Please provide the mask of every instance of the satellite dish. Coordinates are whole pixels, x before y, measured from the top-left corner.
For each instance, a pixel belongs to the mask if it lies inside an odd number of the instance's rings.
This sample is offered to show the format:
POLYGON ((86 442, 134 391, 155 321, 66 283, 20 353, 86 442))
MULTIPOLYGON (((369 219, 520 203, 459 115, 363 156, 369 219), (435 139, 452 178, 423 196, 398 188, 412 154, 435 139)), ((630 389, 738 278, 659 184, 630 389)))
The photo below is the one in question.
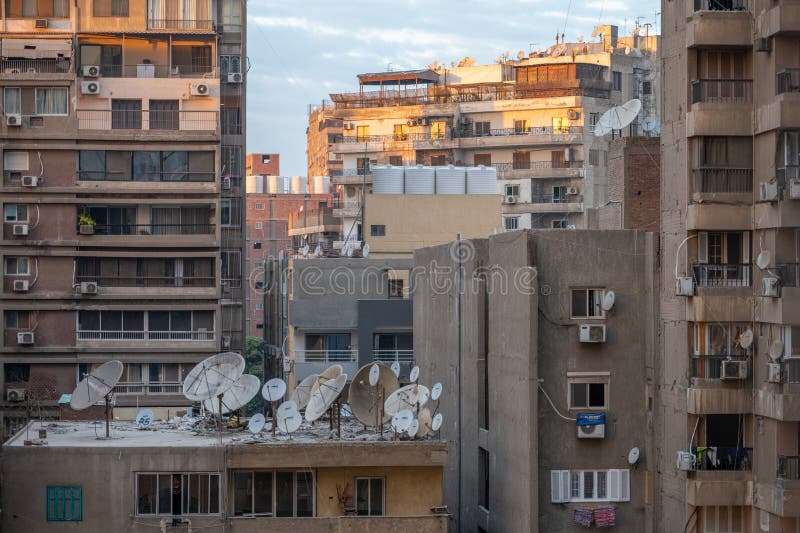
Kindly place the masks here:
POLYGON ((320 256, 322 252, 320 244, 317 244, 314 251, 314 255, 315 257, 319 257, 320 256))
POLYGON ((644 132, 651 132, 656 130, 658 126, 658 121, 657 117, 649 116, 644 118, 641 122, 641 126, 644 132))
POLYGON ((740 346, 744 349, 748 349, 752 344, 754 337, 753 331, 749 327, 745 331, 740 334, 739 338, 739 342, 740 346))
POLYGON ((221 400, 216 396, 203 401, 203 404, 206 409, 214 413, 229 413, 237 410, 245 405, 257 395, 261 387, 260 381, 258 377, 250 374, 243 374, 223 394, 221 400))
POLYGON ((634 447, 629 451, 628 458, 628 462, 630 466, 637 464, 639 460, 640 456, 640 450, 638 447, 634 447))
POLYGON ((298 409, 303 409, 307 405, 312 393, 312 388, 316 382, 319 376, 318 374, 311 374, 305 378, 296 386, 291 399, 296 403, 298 409))
POLYGON ((391 423, 392 428, 396 433, 401 433, 407 430, 411 424, 415 419, 414 415, 411 410, 405 409, 398 412, 392 416, 391 423))
POLYGON ((364 245, 362 248, 362 256, 365 258, 369 256, 370 250, 369 244, 364 244, 364 245))
POLYGON ((282 403, 277 407, 276 414, 279 418, 283 414, 284 416, 293 412, 299 412, 298 405, 293 401, 289 400, 282 403))
POLYGON ((414 438, 417 434, 420 428, 419 420, 414 417, 405 432, 409 437, 414 438))
POLYGON ((438 382, 433 385, 433 386, 431 390, 430 398, 435 401, 436 401, 440 398, 443 388, 442 384, 438 382))
POLYGON ((311 391, 312 396, 323 382, 324 383, 337 377, 342 374, 343 370, 342 366, 338 364, 334 364, 329 367, 319 374, 315 383, 312 384, 311 391))
POLYGON ((427 435, 431 428, 432 421, 432 417, 431 412, 428 408, 422 408, 417 417, 418 423, 418 427, 417 436, 421 438, 427 435))
POLYGON ((784 345, 782 341, 776 338, 771 344, 769 348, 768 353, 769 357, 774 361, 776 361, 780 359, 783 353, 784 345))
POLYGON ((261 432, 266 424, 266 420, 263 414, 259 413, 250 418, 248 425, 248 430, 253 434, 257 434, 261 432))
POLYGON ((621 105, 613 107, 604 113, 600 118, 595 126, 595 136, 602 136, 614 130, 621 130, 632 122, 637 116, 641 110, 642 105, 640 99, 633 99, 621 105))
POLYGON ((307 257, 309 253, 309 247, 308 245, 304 245, 300 250, 303 257, 307 257))
POLYGON ((398 361, 394 361, 391 365, 391 369, 394 374, 399 377, 401 367, 398 361))
POLYGON ((769 266, 771 259, 771 254, 769 250, 764 250, 759 253, 756 260, 756 263, 759 269, 764 270, 769 266))
POLYGON ((227 352, 212 356, 199 363, 192 369, 183 382, 183 392, 185 397, 194 401, 202 401, 216 397, 230 388, 241 376, 245 367, 245 361, 239 353, 227 352))
POLYGON ((274 402, 278 401, 286 395, 287 388, 286 384, 281 378, 273 378, 265 383, 262 389, 262 395, 267 401, 274 402))
POLYGON ((343 390, 346 384, 347 378, 347 374, 340 374, 335 378, 320 384, 318 389, 312 394, 305 411, 305 417, 308 422, 313 422, 319 418, 329 409, 331 405, 339 396, 343 390))
POLYGON ((277 428, 283 433, 291 434, 298 430, 302 422, 302 417, 295 403, 291 401, 287 401, 280 405, 277 411, 277 428))
POLYGON ((87 376, 78 383, 71 396, 70 407, 75 410, 83 410, 106 398, 116 385, 121 377, 123 370, 123 364, 119 361, 113 360, 105 363, 91 371, 87 376))
MULTIPOLYGON (((374 364, 366 365, 359 369, 354 376, 349 388, 348 397, 351 411, 358 421, 369 427, 375 427, 378 422, 378 411, 386 398, 399 388, 399 382, 397 377, 390 368, 380 362, 374 364), (378 366, 378 382, 374 385, 369 384, 373 369, 378 366)), ((380 424, 384 424, 390 420, 391 415, 384 412, 380 424)))
POLYGON ((369 385, 374 387, 378 383, 380 375, 380 368, 378 364, 373 364, 370 369, 369 376, 369 385))
POLYGON ((602 309, 605 311, 609 311, 613 308, 615 301, 615 295, 614 291, 607 291, 604 297, 602 304, 602 309))
POLYGON ((386 400, 384 404, 384 411, 388 414, 392 416, 403 410, 411 410, 418 406, 423 406, 427 401, 430 396, 429 390, 424 385, 410 384, 395 390, 386 400))
POLYGON ((352 257, 354 252, 354 247, 353 245, 349 245, 347 248, 347 251, 346 256, 348 257, 352 257))
POLYGON ((432 418, 431 428, 433 431, 437 431, 441 428, 443 421, 443 417, 442 413, 438 413, 432 418))
POLYGON ((415 366, 411 369, 410 374, 410 381, 413 383, 417 381, 419 376, 420 371, 418 366, 415 366))
POLYGON ((153 411, 148 409, 143 409, 137 414, 135 419, 136 425, 139 429, 145 429, 151 426, 151 425, 154 420, 154 415, 153 411))

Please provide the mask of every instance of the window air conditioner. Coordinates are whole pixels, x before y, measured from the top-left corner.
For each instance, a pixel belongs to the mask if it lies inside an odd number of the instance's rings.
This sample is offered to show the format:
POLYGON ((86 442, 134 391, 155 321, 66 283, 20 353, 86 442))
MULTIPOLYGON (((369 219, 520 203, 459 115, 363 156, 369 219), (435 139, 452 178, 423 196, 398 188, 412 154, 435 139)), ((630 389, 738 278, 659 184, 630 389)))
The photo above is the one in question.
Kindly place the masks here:
POLYGON ((577 195, 578 193, 578 188, 576 187, 568 187, 566 193, 568 195, 577 195))
POLYGON ((790 199, 800 199, 800 180, 794 179, 789 182, 789 195, 790 199))
POLYGON ((344 123, 343 125, 343 129, 346 130, 351 130, 355 129, 355 127, 354 123, 344 123))
POLYGON ((782 379, 781 364, 779 363, 768 363, 767 366, 768 374, 767 381, 771 383, 781 383, 782 379))
POLYGON ((14 280, 13 285, 13 291, 16 292, 27 292, 29 289, 29 281, 27 280, 14 280))
POLYGON ((676 279, 676 295, 681 296, 694 296, 694 285, 692 277, 680 277, 676 279))
POLYGON ((779 286, 780 288, 779 278, 775 277, 767 276, 762 279, 763 287, 763 296, 768 297, 779 297, 779 286))
POLYGON ((578 438, 594 439, 600 439, 605 438, 605 413, 578 413, 576 417, 577 435, 578 438))
POLYGON ((771 52, 772 48, 772 39, 768 38, 758 38, 756 42, 756 51, 761 52, 771 52))
POLYGON ((221 188, 224 190, 230 190, 231 188, 231 179, 229 178, 223 178, 221 184, 221 188))
POLYGON ((22 114, 10 114, 6 116, 6 125, 8 126, 17 127, 22 126, 22 114))
POLYGON ((767 201, 772 202, 778 200, 778 186, 777 182, 774 178, 766 183, 762 183, 760 187, 760 197, 761 201, 767 201))
POLYGON ((242 83, 243 79, 243 78, 241 73, 230 73, 228 74, 227 75, 227 82, 230 83, 238 84, 242 83))
POLYGON ((191 96, 209 96, 210 92, 210 86, 205 83, 192 83, 191 86, 191 96))
POLYGON ((21 402, 25 400, 26 396, 26 389, 18 388, 8 388, 6 394, 6 398, 8 402, 21 402))
POLYGON ((98 77, 100 74, 100 66, 96 65, 84 65, 82 68, 83 77, 98 77))
POLYGON ((606 340, 606 326, 602 324, 581 324, 579 327, 579 341, 582 343, 604 343, 606 340))
POLYGON ((17 345, 30 345, 34 344, 34 332, 17 332, 17 345))
POLYGON ((84 295, 94 295, 98 294, 99 288, 98 283, 94 282, 81 282, 80 287, 80 293, 84 295))
POLYGON ((747 378, 747 361, 722 360, 720 380, 743 380, 747 378))
POLYGON ((99 81, 85 81, 81 83, 81 93, 85 95, 96 95, 100 93, 100 85, 99 81))
POLYGON ((512 195, 507 195, 509 196, 505 196, 504 203, 509 204, 515 204, 517 201, 517 197, 512 195))
POLYGON ((29 233, 29 224, 13 224, 13 236, 27 236, 29 233))
POLYGON ((569 120, 579 120, 580 118, 580 112, 576 110, 570 109, 567 115, 569 120))
POLYGON ((37 176, 26 175, 21 177, 21 183, 23 187, 37 187, 39 184, 39 177, 37 176))

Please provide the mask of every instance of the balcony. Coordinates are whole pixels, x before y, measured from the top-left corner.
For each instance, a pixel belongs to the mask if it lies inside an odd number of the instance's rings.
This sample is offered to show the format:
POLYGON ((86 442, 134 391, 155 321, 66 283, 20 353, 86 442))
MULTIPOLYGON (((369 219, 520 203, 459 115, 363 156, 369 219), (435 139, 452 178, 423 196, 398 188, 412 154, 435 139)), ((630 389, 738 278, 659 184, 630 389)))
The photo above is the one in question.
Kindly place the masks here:
POLYGON ((758 30, 758 37, 770 37, 782 34, 794 34, 800 26, 800 4, 793 0, 773 0, 769 8, 759 14, 755 26, 758 30))
POLYGON ((719 447, 718 446, 702 446, 692 447, 692 452, 697 458, 697 462, 695 466, 695 471, 747 471, 751 470, 752 460, 752 448, 738 447, 719 447))
POLYGON ((752 80, 728 79, 703 79, 703 80, 692 80, 692 104, 701 102, 716 103, 727 103, 742 104, 752 102, 752 80))
POLYGON ((787 456, 783 455, 778 455, 778 464, 776 476, 778 480, 783 480, 796 481, 800 480, 800 455, 787 456))
POLYGON ((174 395, 183 397, 182 382, 119 382, 114 388, 113 393, 120 396, 131 395, 135 395, 139 396, 146 395, 174 395))
MULTIPOLYGON (((147 31, 162 31, 171 33, 176 32, 187 32, 191 33, 202 32, 214 32, 214 21, 210 19, 194 19, 190 18, 178 19, 147 18, 147 31)), ((211 10, 206 9, 207 12, 211 10)))
POLYGON ((100 330, 78 330, 76 333, 78 341, 121 341, 125 342, 134 341, 156 341, 160 342, 169 341, 206 342, 215 340, 215 332, 204 329, 192 331, 122 331, 100 330))
POLYGON ((455 135, 453 130, 448 129, 444 132, 440 131, 413 133, 411 136, 413 143, 414 150, 429 150, 452 149, 459 147, 459 142, 455 135))
POLYGON ((160 136, 166 139, 175 139, 175 130, 187 135, 215 135, 219 133, 219 115, 218 111, 212 111, 118 110, 98 110, 78 109, 77 114, 79 131, 108 132, 139 136, 143 130, 154 136, 160 136))
POLYGON ((412 148, 410 140, 413 134, 390 134, 386 135, 335 135, 332 151, 336 153, 353 153, 376 152, 395 150, 409 150, 412 148))
POLYGON ((750 0, 694 0, 694 11, 749 11, 751 8, 750 0))
MULTIPOLYGON (((692 357, 691 377, 694 379, 719 380, 722 375, 721 369, 723 361, 742 361, 747 362, 747 377, 750 378, 750 366, 748 357, 736 355, 705 355, 699 356, 696 355, 692 357)), ((736 380, 735 383, 740 383, 742 380, 736 380)))
POLYGON ((68 58, 61 59, 0 59, 0 79, 7 80, 36 80, 59 79, 70 79, 74 74, 72 67, 72 61, 68 58))
POLYGON ((751 264, 745 264, 732 263, 724 264, 715 264, 697 263, 693 265, 693 272, 694 282, 697 287, 712 287, 716 288, 725 287, 747 287, 751 286, 751 264))
POLYGON ((746 200, 752 200, 753 184, 753 170, 749 168, 705 167, 693 170, 693 202, 707 202, 716 200, 733 199, 737 197, 746 196, 746 200))
POLYGON ((305 210, 290 214, 288 221, 288 236, 297 236, 315 233, 332 232, 339 231, 341 225, 339 221, 333 214, 333 210, 330 206, 322 208, 305 210))
POLYGON ((312 374, 318 374, 333 364, 338 364, 342 366, 345 374, 352 377, 358 369, 358 350, 324 350, 294 350, 294 367, 295 379, 298 383, 306 377, 312 374))
POLYGON ((477 134, 473 132, 465 132, 455 138, 460 139, 457 147, 461 149, 492 148, 538 145, 561 145, 582 143, 584 130, 582 126, 570 126, 566 128, 554 128, 550 126, 535 126, 522 129, 514 128, 492 129, 486 134, 477 134))
POLYGON ((207 276, 203 277, 197 276, 137 276, 131 277, 111 276, 89 275, 75 275, 75 283, 79 285, 86 282, 95 283, 102 288, 204 288, 216 286, 216 278, 212 276, 207 276))
POLYGON ((686 38, 686 46, 690 48, 706 46, 729 46, 752 47, 752 23, 751 4, 750 0, 687 0, 693 13, 690 17, 687 25, 686 38))
POLYGON ((350 218, 359 216, 361 209, 361 200, 348 200, 334 203, 333 215, 334 217, 345 218, 350 218))
POLYGON ((578 195, 573 196, 569 199, 563 198, 556 198, 552 195, 533 195, 530 202, 520 202, 513 204, 507 204, 503 206, 503 214, 510 214, 539 213, 579 213, 583 211, 582 197, 578 195))
POLYGON ((123 65, 119 64, 108 64, 100 65, 100 76, 104 78, 172 78, 195 79, 217 79, 218 75, 217 69, 209 65, 201 64, 192 65, 158 64, 148 63, 144 64, 123 65))
POLYGON ((94 226, 94 235, 192 235, 208 235, 215 233, 215 224, 98 224, 94 226))
MULTIPOLYGON (((761 105, 756 110, 756 124, 758 133, 783 128, 800 128, 800 67, 783 68, 777 73, 775 81, 776 97, 761 105)), ((798 11, 800 17, 800 5, 798 11)))
POLYGON ((367 169, 366 172, 362 169, 354 168, 348 168, 343 170, 335 171, 338 173, 331 172, 331 180, 334 185, 362 185, 365 179, 367 184, 372 184, 372 175, 371 170, 367 169))
POLYGON ((528 162, 516 162, 497 163, 490 165, 496 169, 498 178, 503 179, 551 178, 579 178, 583 177, 583 173, 584 161, 578 161, 559 162, 545 161, 530 161, 528 162))
POLYGON ((707 135, 712 136, 752 135, 752 80, 734 79, 708 79, 704 80, 693 80, 691 86, 691 107, 687 117, 687 136, 693 136, 707 135))

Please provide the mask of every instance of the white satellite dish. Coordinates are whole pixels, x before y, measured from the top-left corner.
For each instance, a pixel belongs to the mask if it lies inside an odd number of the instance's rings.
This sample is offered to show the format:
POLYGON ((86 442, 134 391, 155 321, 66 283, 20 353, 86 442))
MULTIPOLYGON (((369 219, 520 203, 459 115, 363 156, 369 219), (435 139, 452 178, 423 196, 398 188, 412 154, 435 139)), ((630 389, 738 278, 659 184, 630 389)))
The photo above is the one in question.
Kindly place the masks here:
POLYGON ((417 434, 420 428, 419 420, 416 418, 414 418, 406 429, 405 432, 409 437, 414 438, 417 434))
POLYGON ((304 245, 300 250, 303 257, 307 257, 309 253, 309 249, 310 250, 308 245, 304 245))
POLYGON ((248 430, 253 434, 257 434, 261 432, 264 428, 266 424, 266 420, 263 414, 259 413, 250 418, 248 425, 248 430))
POLYGON ((299 412, 298 406, 295 402, 291 400, 287 400, 279 405, 275 413, 279 418, 283 415, 287 415, 293 412, 299 412))
POLYGON ((316 382, 319 376, 318 374, 311 374, 305 378, 296 386, 291 399, 295 402, 299 409, 303 409, 307 405, 312 393, 312 388, 316 382))
POLYGON ((602 306, 603 311, 609 311, 613 308, 615 301, 615 295, 614 291, 607 291, 603 299, 602 306))
POLYGON ((87 376, 78 383, 71 396, 70 403, 71 408, 75 410, 83 410, 95 404, 101 400, 105 400, 105 416, 106 438, 110 437, 110 400, 111 392, 118 382, 123 372, 123 364, 119 361, 113 360, 104 363, 90 372, 87 376))
POLYGON ((641 122, 641 126, 644 132, 651 132, 655 131, 658 127, 659 123, 657 117, 649 116, 644 118, 641 122))
POLYGON ((378 383, 380 376, 380 368, 378 364, 373 364, 370 369, 369 374, 369 385, 374 387, 378 383))
POLYGON ((221 414, 229 413, 237 410, 245 405, 257 395, 261 387, 260 381, 258 377, 250 374, 243 374, 222 394, 222 398, 216 396, 203 401, 203 404, 206 409, 214 413, 221 414))
POLYGON ((312 394, 305 411, 305 417, 308 422, 313 422, 318 419, 329 409, 331 405, 339 396, 345 387, 347 379, 347 374, 341 374, 333 379, 320 384, 318 389, 312 394))
POLYGON ((394 374, 399 377, 401 367, 398 361, 394 361, 391 365, 391 369, 394 374))
POLYGON ((348 245, 346 251, 346 256, 348 257, 352 257, 354 252, 354 246, 352 245, 348 245))
POLYGON ((432 418, 431 428, 433 431, 437 431, 441 428, 443 421, 443 417, 442 413, 438 413, 432 418))
POLYGON ((413 410, 419 405, 420 407, 424 405, 430 396, 430 391, 424 385, 414 384, 409 384, 394 391, 386 400, 384 404, 384 410, 388 415, 392 416, 403 410, 413 410))
POLYGON ((427 408, 422 408, 417 417, 418 423, 418 427, 417 436, 421 438, 428 434, 431 428, 432 418, 431 411, 427 408))
POLYGON ((411 369, 409 378, 412 383, 416 382, 418 380, 420 371, 418 366, 415 366, 411 369))
POLYGON ((262 395, 268 402, 276 402, 283 398, 286 393, 287 389, 286 383, 281 378, 273 378, 265 383, 262 389, 262 395))
POLYGON ((322 252, 320 244, 317 244, 314 251, 314 255, 315 257, 319 257, 320 256, 322 252))
POLYGON ((245 362, 241 355, 233 352, 227 352, 212 356, 199 363, 192 369, 183 382, 183 392, 185 397, 194 401, 202 401, 216 397, 226 391, 241 377, 245 367, 245 362))
POLYGON ((640 456, 640 450, 638 447, 634 447, 629 451, 628 458, 628 462, 630 466, 637 464, 639 460, 640 456))
POLYGON ((769 348, 768 353, 769 357, 774 361, 776 361, 780 359, 783 353, 784 345, 782 341, 776 338, 771 344, 769 348))
POLYGON ((762 250, 758 255, 756 261, 758 268, 762 270, 766 269, 769 265, 771 260, 771 254, 769 250, 762 250))
POLYGON ((745 331, 740 334, 739 338, 739 342, 740 346, 744 349, 748 349, 752 344, 754 337, 753 331, 749 327, 745 331))
POLYGON ((135 421, 137 428, 141 429, 145 429, 151 426, 151 425, 154 420, 154 415, 153 411, 148 409, 144 409, 137 413, 135 421))
POLYGON ((442 384, 439 381, 432 386, 431 390, 431 394, 430 396, 432 400, 436 401, 440 398, 443 388, 442 384))
POLYGON ((391 426, 395 432, 400 433, 404 432, 410 425, 415 418, 411 410, 405 409, 398 412, 392 416, 391 422, 391 426))
POLYGON ((302 417, 294 402, 288 401, 280 405, 277 411, 277 428, 283 433, 291 434, 298 430, 302 422, 302 417))
POLYGON ((338 364, 334 364, 329 367, 319 374, 316 381, 312 384, 311 391, 312 396, 320 386, 322 384, 337 377, 342 374, 343 370, 342 366, 338 364))
POLYGON ((365 258, 369 256, 370 250, 369 244, 364 244, 362 248, 362 256, 365 258))
POLYGON ((602 136, 614 130, 621 130, 630 124, 637 116, 641 110, 641 101, 637 99, 633 99, 621 105, 613 107, 604 113, 600 118, 595 126, 595 136, 602 136))

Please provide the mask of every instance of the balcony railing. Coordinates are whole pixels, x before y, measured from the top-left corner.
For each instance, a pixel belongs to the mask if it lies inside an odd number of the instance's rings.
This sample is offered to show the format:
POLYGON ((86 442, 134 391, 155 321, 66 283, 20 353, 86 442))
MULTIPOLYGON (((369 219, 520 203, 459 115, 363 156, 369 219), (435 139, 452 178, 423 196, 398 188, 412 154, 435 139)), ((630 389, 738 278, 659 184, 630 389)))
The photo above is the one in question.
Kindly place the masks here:
POLYGON ((750 10, 750 0, 694 0, 694 11, 746 11, 750 10))
POLYGON ((135 276, 131 277, 88 275, 75 275, 75 283, 92 282, 96 283, 101 287, 210 287, 214 287, 216 283, 216 277, 195 277, 155 276, 135 276))
POLYGON ((119 382, 114 388, 114 394, 121 395, 183 395, 182 386, 182 382, 119 382))
POLYGON ((215 182, 215 172, 194 171, 148 171, 144 174, 133 175, 128 171, 115 172, 106 170, 107 171, 78 171, 78 178, 82 181, 93 181, 148 182, 215 182))
POLYGON ((800 287, 800 263, 784 263, 776 265, 775 269, 780 281, 781 287, 800 287))
POLYGON ((215 230, 215 224, 96 224, 93 231, 97 235, 202 235, 213 234, 215 230))
POLYGON ((694 176, 694 192, 701 193, 731 193, 735 194, 744 193, 752 193, 753 187, 753 170, 749 168, 706 167, 693 170, 694 176))
POLYGON ((583 126, 558 127, 546 126, 533 126, 525 128, 510 128, 492 129, 488 132, 478 133, 471 131, 464 131, 453 136, 459 138, 472 138, 481 137, 504 136, 537 135, 558 135, 583 134, 583 126))
POLYGON ((188 31, 192 31, 203 30, 208 31, 213 30, 213 20, 183 19, 155 19, 147 18, 147 29, 152 30, 165 30, 188 31))
POLYGON ((702 471, 747 471, 751 470, 751 464, 752 448, 736 447, 698 446, 692 448, 692 453, 696 455, 697 461, 695 469, 702 471))
POLYGON ((78 130, 127 130, 190 131, 213 132, 218 131, 219 117, 217 111, 185 111, 163 110, 77 110, 78 124, 78 130))
POLYGON ((27 74, 70 74, 72 71, 72 62, 68 59, 53 60, 39 59, 0 59, 0 74, 8 75, 27 74))
POLYGON ((792 92, 800 92, 800 68, 786 68, 776 74, 776 94, 780 94, 792 92))
POLYGON ((776 478, 783 480, 790 480, 795 481, 800 480, 800 455, 784 456, 786 455, 778 455, 778 464, 776 478))
POLYGON ((294 350, 295 358, 296 362, 334 363, 341 362, 355 362, 358 358, 358 350, 323 350, 294 350))
POLYGON ((711 103, 748 103, 752 101, 752 80, 728 79, 705 79, 705 80, 692 80, 692 103, 706 102, 711 103))
POLYGON ((800 384, 800 358, 794 357, 790 358, 785 358, 783 362, 784 367, 783 370, 783 380, 785 383, 796 384, 800 384))
POLYGON ((358 143, 393 142, 401 142, 410 140, 414 134, 407 133, 403 134, 366 135, 350 135, 334 136, 334 141, 337 143, 349 144, 358 143))
POLYGON ((559 204, 576 203, 580 203, 580 198, 578 195, 574 195, 567 197, 562 196, 560 197, 556 197, 551 194, 547 194, 543 195, 533 195, 530 203, 539 204, 559 204))
POLYGON ((692 378, 711 379, 720 379, 721 375, 721 370, 723 361, 747 361, 748 357, 737 355, 706 355, 696 356, 692 356, 692 378))
POLYGON ((168 65, 148 63, 146 64, 135 64, 131 65, 109 64, 100 65, 100 72, 103 77, 132 78, 203 78, 212 79, 217 77, 217 69, 209 65, 202 64, 192 65, 168 65))
POLYGON ((522 171, 527 170, 543 170, 566 169, 583 169, 584 161, 565 161, 561 162, 545 161, 522 161, 516 163, 512 162, 494 163, 489 166, 495 168, 500 176, 507 173, 518 170, 522 171))
POLYGON ((373 350, 373 360, 389 364, 394 362, 403 363, 412 363, 414 359, 413 350, 373 350))
POLYGON ((96 330, 77 330, 77 339, 83 341, 215 341, 215 331, 204 330, 186 331, 118 331, 96 330))
POLYGON ((702 264, 693 264, 693 273, 695 284, 700 287, 749 287, 751 284, 751 265, 730 263, 726 264, 702 264))
POLYGON ((784 183, 788 181, 795 180, 800 178, 800 166, 790 165, 785 166, 777 169, 777 173, 778 177, 784 180, 784 183))

